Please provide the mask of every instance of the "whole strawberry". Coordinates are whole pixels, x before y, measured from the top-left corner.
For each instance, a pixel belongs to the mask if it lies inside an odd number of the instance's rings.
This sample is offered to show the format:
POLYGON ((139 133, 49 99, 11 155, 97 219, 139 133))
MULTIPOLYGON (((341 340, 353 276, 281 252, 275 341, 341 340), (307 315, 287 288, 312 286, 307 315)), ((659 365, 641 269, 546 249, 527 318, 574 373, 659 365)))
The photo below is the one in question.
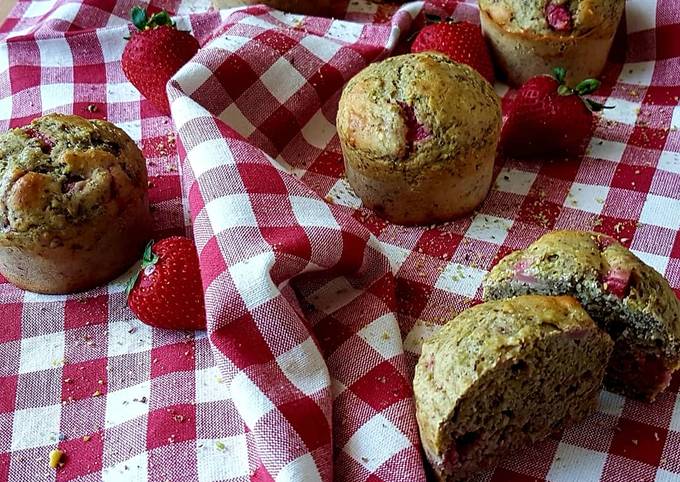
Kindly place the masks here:
POLYGON ((150 241, 145 251, 140 272, 130 280, 128 287, 128 304, 133 313, 143 322, 149 325, 161 328, 187 330, 206 329, 206 318, 198 258, 195 246, 191 240, 183 237, 171 237, 154 243, 150 241))
POLYGON ((487 80, 493 84, 494 80, 494 69, 481 29, 478 25, 463 21, 464 22, 440 22, 429 24, 418 33, 411 47, 411 52, 415 53, 427 51, 435 51, 446 55, 456 62, 466 64, 475 69, 487 80))
POLYGON ((131 12, 133 22, 139 31, 132 35, 124 50, 122 57, 122 68, 129 81, 150 101, 163 113, 168 115, 170 111, 166 90, 166 84, 173 75, 196 54, 199 48, 199 42, 188 32, 178 30, 166 10, 147 17, 146 11, 139 7, 134 7, 131 12))
POLYGON ((564 158, 581 155, 594 129, 594 113, 608 107, 581 96, 595 92, 601 83, 595 79, 584 80, 574 88, 567 87, 564 82, 566 71, 561 68, 555 68, 553 76, 543 75, 529 79, 520 89, 508 109, 508 115, 501 133, 500 149, 508 156, 518 158, 538 157, 557 158, 564 158))

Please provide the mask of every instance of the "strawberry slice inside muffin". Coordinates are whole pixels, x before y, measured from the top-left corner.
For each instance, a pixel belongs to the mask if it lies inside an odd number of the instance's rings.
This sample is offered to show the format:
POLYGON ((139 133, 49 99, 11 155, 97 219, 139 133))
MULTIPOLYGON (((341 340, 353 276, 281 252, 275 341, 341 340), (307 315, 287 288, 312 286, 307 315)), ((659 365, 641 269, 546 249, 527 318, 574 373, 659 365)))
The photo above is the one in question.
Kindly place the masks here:
POLYGON ((618 342, 615 348, 619 354, 613 361, 609 369, 610 377, 617 380, 627 379, 630 384, 632 381, 639 393, 648 395, 656 393, 668 387, 671 381, 674 368, 667 366, 663 359, 653 353, 649 353, 642 350, 631 347, 625 347, 622 343, 618 342))
POLYGON ((31 138, 36 139, 40 143, 41 149, 45 154, 49 154, 54 146, 56 145, 55 141, 46 134, 35 129, 29 127, 24 129, 24 133, 31 138))
POLYGON ((606 290, 621 299, 626 297, 630 283, 631 271, 624 268, 617 268, 619 267, 610 269, 603 279, 603 285, 606 290))
POLYGON ((672 375, 680 366, 680 302, 666 280, 612 237, 603 234, 578 231, 555 231, 545 235, 524 250, 511 253, 494 267, 484 282, 484 300, 505 298, 532 293, 550 295, 574 295, 600 325, 616 342, 611 362, 604 384, 609 390, 646 401, 653 401, 668 385, 672 375), (524 272, 530 264, 525 260, 531 260, 530 278, 524 272))
POLYGON ((403 114, 407 130, 406 137, 407 143, 411 146, 415 143, 425 140, 432 136, 429 129, 417 119, 414 108, 410 105, 404 102, 398 102, 403 114))
POLYGON ((530 261, 526 259, 522 259, 514 265, 514 279, 520 282, 532 285, 537 283, 537 280, 535 276, 526 273, 526 269, 530 267, 530 261))
POLYGON ((546 6, 545 14, 548 24, 553 30, 566 33, 571 32, 573 23, 571 13, 567 5, 565 4, 560 4, 556 2, 549 2, 546 6))

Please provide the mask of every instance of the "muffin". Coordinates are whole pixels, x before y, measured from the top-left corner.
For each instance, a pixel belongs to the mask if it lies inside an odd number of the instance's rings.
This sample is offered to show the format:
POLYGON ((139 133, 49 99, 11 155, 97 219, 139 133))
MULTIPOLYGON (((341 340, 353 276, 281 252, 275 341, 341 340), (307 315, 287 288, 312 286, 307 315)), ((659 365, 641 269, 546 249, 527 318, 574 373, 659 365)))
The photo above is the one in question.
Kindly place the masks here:
POLYGON ((216 9, 220 9, 259 4, 266 4, 276 9, 292 13, 308 15, 322 16, 330 13, 331 0, 213 0, 213 5, 216 9))
POLYGON ((598 324, 611 335, 616 343, 604 383, 608 389, 633 398, 651 401, 670 384, 672 373, 680 367, 680 303, 666 280, 614 239, 603 234, 575 231, 556 231, 545 235, 524 250, 512 253, 499 262, 488 275, 484 283, 484 297, 487 301, 531 293, 557 295, 569 294, 575 296, 598 324))
POLYGON ((475 69, 454 62, 445 56, 433 53, 419 53, 393 57, 367 67, 352 79, 343 90, 337 117, 337 127, 343 153, 347 180, 366 206, 396 224, 428 224, 445 221, 470 213, 483 201, 491 184, 493 164, 501 125, 500 101, 491 86, 475 69))
POLYGON ((414 382, 417 418, 425 453, 440 481, 465 481, 475 473, 493 466, 504 456, 582 420, 597 408, 599 391, 613 343, 609 336, 598 327, 573 297, 524 296, 509 300, 495 301, 476 306, 460 314, 423 345, 422 354, 416 367, 414 382))
POLYGON ((572 85, 586 78, 598 77, 603 69, 624 9, 625 0, 479 0, 481 26, 492 49, 496 62, 511 84, 518 86, 533 76, 550 73, 554 67, 564 67, 567 71, 567 83, 572 85))
POLYGON ((34 120, 29 126, 10 130, 0 136, 0 273, 16 286, 30 291, 53 294, 74 292, 88 289, 106 282, 125 271, 141 254, 150 234, 151 224, 147 192, 147 171, 142 153, 125 132, 108 122, 95 120, 90 121, 77 116, 51 114, 34 120))

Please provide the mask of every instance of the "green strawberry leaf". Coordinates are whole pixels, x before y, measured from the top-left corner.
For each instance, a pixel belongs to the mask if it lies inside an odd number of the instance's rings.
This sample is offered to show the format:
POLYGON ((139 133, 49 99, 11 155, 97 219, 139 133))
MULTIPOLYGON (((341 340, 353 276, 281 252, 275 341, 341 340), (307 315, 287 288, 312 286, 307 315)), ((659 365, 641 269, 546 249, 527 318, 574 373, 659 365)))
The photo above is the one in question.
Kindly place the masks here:
POLYGON ((136 6, 131 9, 131 15, 132 21, 136 28, 141 31, 144 30, 147 24, 147 15, 145 10, 138 6, 136 6))
POLYGON ((142 262, 142 269, 146 268, 146 267, 154 265, 158 262, 159 258, 157 254, 153 252, 152 248, 154 244, 154 240, 151 240, 147 245, 144 252, 142 262))
POLYGON ((154 28, 160 26, 166 26, 175 27, 175 25, 167 11, 163 10, 151 16, 148 23, 147 28, 154 28))
POLYGON ((144 252, 141 264, 141 266, 137 269, 126 283, 126 298, 129 298, 130 294, 134 288, 141 272, 147 267, 153 265, 157 263, 159 259, 158 255, 153 252, 152 248, 155 242, 156 241, 152 240, 146 245, 144 252))
POLYGON ((559 96, 569 96, 574 94, 574 90, 567 86, 563 84, 559 85, 559 86, 557 91, 559 96))
POLYGON ((130 278, 126 283, 125 295, 127 300, 129 298, 131 293, 134 288, 139 277, 141 271, 140 269, 136 269, 132 276, 130 278))
POLYGON ((136 28, 141 31, 152 29, 161 26, 166 26, 175 27, 175 24, 167 11, 163 10, 148 17, 146 10, 139 6, 134 6, 131 11, 131 15, 132 21, 136 28))
POLYGON ((594 92, 600 87, 601 83, 598 79, 586 79, 577 84, 575 90, 578 95, 586 95, 594 92))
POLYGON ((553 70, 553 77, 557 80, 560 85, 563 85, 565 81, 566 75, 566 69, 562 67, 555 67, 553 70))

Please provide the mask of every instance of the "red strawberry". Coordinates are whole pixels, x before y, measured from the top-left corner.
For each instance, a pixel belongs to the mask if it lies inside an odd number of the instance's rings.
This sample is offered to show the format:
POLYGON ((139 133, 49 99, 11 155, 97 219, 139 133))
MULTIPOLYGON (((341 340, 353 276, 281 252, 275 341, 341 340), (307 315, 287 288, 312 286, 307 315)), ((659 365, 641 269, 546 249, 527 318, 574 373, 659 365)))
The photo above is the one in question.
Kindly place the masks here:
POLYGON ((564 84, 566 72, 563 68, 555 68, 554 76, 542 75, 529 79, 520 89, 508 109, 508 115, 501 134, 501 148, 506 155, 519 158, 542 156, 560 158, 580 155, 592 134, 594 127, 593 113, 602 110, 604 106, 581 96, 594 92, 601 85, 597 79, 586 79, 572 89, 564 84))
POLYGON ((494 69, 480 26, 467 22, 440 22, 428 25, 421 30, 416 37, 411 47, 411 52, 415 53, 427 51, 436 51, 446 55, 456 62, 467 64, 476 70, 492 84, 494 80, 494 69))
POLYGON ((572 29, 572 17, 568 5, 565 4, 561 4, 551 1, 546 5, 545 14, 547 21, 551 28, 559 32, 569 33, 572 29))
POLYGON ((188 330, 206 329, 206 318, 198 258, 195 246, 191 240, 181 237, 171 237, 155 243, 149 243, 145 251, 140 272, 130 280, 128 287, 128 304, 130 308, 140 320, 149 325, 161 328, 188 330))
POLYGON ((166 91, 166 84, 173 75, 196 54, 199 48, 199 43, 189 32, 177 30, 168 13, 164 11, 155 14, 148 18, 145 10, 139 7, 134 7, 131 13, 134 25, 141 31, 133 34, 125 48, 122 57, 122 68, 129 81, 164 114, 170 114, 170 109, 166 91))

